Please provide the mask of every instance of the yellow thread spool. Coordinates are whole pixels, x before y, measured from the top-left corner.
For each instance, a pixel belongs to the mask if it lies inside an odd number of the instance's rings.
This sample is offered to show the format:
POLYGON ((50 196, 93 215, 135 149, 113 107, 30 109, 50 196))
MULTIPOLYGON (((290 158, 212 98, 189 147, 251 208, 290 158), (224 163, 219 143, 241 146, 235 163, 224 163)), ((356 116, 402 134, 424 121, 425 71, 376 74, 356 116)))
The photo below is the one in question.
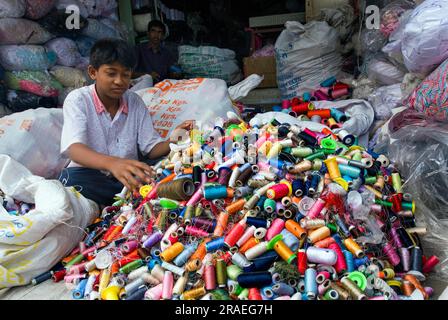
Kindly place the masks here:
POLYGON ((199 270, 201 268, 202 264, 201 260, 197 259, 195 259, 188 262, 187 263, 185 269, 189 272, 191 272, 199 270))
POLYGON ((333 180, 335 181, 333 182, 335 182, 340 185, 340 186, 344 188, 345 191, 348 191, 348 186, 349 188, 348 182, 342 178, 337 178, 333 180))
POLYGON ((110 286, 101 291, 101 299, 104 300, 119 300, 119 295, 121 288, 118 286, 110 286))
POLYGON ((183 300, 195 300, 206 294, 206 290, 205 287, 202 286, 202 287, 192 289, 184 292, 182 296, 183 300))
POLYGON ((146 185, 142 186, 139 190, 140 195, 144 198, 146 197, 148 193, 152 190, 153 187, 149 185, 146 185))
POLYGON ((98 292, 101 294, 107 287, 110 281, 111 272, 109 267, 108 269, 104 269, 101 273, 100 279, 98 292))
POLYGON ((382 193, 371 186, 367 185, 365 185, 363 186, 374 194, 376 198, 381 199, 382 199, 382 193))
POLYGON ((180 242, 176 242, 171 246, 166 249, 160 254, 160 258, 167 262, 170 262, 176 258, 184 249, 184 247, 182 243, 180 242))
POLYGON ((295 258, 295 255, 289 247, 281 240, 280 240, 276 242, 274 246, 274 249, 281 258, 285 261, 289 263, 295 258))
POLYGON ((308 241, 312 243, 322 240, 330 236, 331 232, 329 228, 325 226, 324 226, 310 232, 308 235, 308 241))
POLYGON ((358 258, 362 258, 364 257, 364 253, 360 246, 351 238, 346 238, 348 239, 344 239, 343 242, 347 249, 354 255, 358 258))
POLYGON ((383 190, 385 182, 384 176, 380 175, 377 176, 377 180, 373 185, 376 190, 381 191, 383 190))
POLYGON ((280 153, 282 149, 282 145, 278 142, 275 142, 271 147, 267 156, 268 159, 270 159, 278 156, 280 153))
POLYGON ((324 160, 325 165, 326 164, 330 177, 333 181, 336 179, 341 178, 341 175, 336 158, 334 157, 324 160))
POLYGON ((261 146, 258 151, 259 151, 259 154, 261 154, 265 156, 267 156, 267 155, 270 151, 271 145, 272 147, 272 142, 270 141, 265 141, 261 146))

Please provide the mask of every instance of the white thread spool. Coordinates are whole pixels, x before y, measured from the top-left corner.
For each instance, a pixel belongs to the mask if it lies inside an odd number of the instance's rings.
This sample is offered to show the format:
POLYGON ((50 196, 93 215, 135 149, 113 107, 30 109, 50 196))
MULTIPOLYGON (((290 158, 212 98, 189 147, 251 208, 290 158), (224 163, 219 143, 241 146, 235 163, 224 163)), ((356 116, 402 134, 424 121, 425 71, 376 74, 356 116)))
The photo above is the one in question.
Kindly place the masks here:
POLYGON ((163 268, 158 264, 156 264, 151 271, 150 274, 154 277, 161 282, 163 282, 164 272, 163 268))
POLYGON ((141 278, 143 274, 147 273, 148 272, 148 268, 147 266, 143 266, 129 273, 128 278, 131 282, 132 281, 138 278, 141 278))
POLYGON ((267 230, 266 228, 259 227, 261 228, 256 228, 256 230, 254 232, 254 237, 259 240, 263 239, 266 236, 267 230))
POLYGON ((100 296, 99 292, 95 291, 92 291, 89 295, 89 299, 93 301, 94 300, 100 300, 100 296))
POLYGON ((161 265, 162 268, 175 274, 181 277, 182 276, 184 275, 185 271, 185 269, 181 267, 179 267, 173 264, 163 261, 161 265))
POLYGON ((179 277, 175 284, 173 288, 173 294, 181 295, 184 291, 188 281, 188 276, 186 275, 179 277))
POLYGON ((245 252, 245 255, 248 260, 252 260, 258 257, 267 251, 267 242, 264 241, 259 243, 253 247, 249 249, 245 252))
POLYGON ((146 283, 153 286, 157 285, 161 283, 161 281, 152 275, 150 273, 146 272, 141 277, 142 280, 146 283))
POLYGON ((333 250, 329 249, 314 247, 309 247, 306 251, 307 259, 309 262, 327 265, 333 265, 335 264, 337 260, 337 256, 335 252, 333 250))
POLYGON ((250 263, 245 256, 238 252, 237 252, 232 255, 232 261, 233 263, 241 268, 247 267, 251 265, 251 261, 250 263))
POLYGON ((136 290, 140 286, 145 284, 144 280, 142 278, 138 278, 133 281, 125 286, 124 289, 127 294, 128 295, 136 290))

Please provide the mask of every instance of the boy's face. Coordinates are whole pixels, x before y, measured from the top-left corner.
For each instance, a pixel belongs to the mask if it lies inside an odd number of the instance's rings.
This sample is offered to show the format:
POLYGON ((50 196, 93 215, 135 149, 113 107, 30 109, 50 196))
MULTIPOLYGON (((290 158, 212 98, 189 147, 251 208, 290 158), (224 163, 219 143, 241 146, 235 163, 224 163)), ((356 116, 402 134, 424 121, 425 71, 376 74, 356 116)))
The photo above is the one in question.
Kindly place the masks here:
POLYGON ((90 65, 88 69, 89 74, 92 80, 96 81, 96 88, 98 93, 111 99, 120 99, 125 92, 129 87, 131 81, 132 71, 129 69, 118 63, 114 63, 112 64, 106 64, 102 65, 97 69, 90 65))
POLYGON ((150 43, 155 46, 159 46, 164 36, 164 31, 162 28, 158 27, 151 27, 151 28, 148 34, 150 43))

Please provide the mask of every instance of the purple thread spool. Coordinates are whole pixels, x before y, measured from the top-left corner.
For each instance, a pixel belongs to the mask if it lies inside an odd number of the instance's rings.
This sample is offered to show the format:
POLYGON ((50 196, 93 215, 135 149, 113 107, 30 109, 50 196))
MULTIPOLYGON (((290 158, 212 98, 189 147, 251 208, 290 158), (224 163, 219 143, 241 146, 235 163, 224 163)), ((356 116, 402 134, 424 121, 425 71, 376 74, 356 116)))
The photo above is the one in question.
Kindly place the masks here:
POLYGON ((163 234, 161 231, 157 231, 151 235, 142 245, 143 247, 148 249, 152 247, 157 243, 163 238, 163 234))
POLYGON ((325 100, 327 101, 330 100, 330 97, 323 92, 319 90, 318 90, 314 92, 314 97, 318 100, 320 101, 325 100))
POLYGON ((393 266, 397 266, 400 262, 400 258, 393 247, 390 243, 387 243, 383 248, 384 253, 387 255, 388 259, 393 266))

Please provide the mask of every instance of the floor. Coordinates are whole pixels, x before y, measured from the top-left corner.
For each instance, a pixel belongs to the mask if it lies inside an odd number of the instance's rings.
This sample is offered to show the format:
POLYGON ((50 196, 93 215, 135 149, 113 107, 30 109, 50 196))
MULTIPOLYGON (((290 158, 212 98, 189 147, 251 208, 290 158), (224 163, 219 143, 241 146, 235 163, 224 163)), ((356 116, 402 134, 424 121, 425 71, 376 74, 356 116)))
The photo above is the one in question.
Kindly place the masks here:
MULTIPOLYGON (((66 288, 65 284, 61 282, 56 284, 52 281, 47 281, 36 286, 26 286, 0 290, 0 300, 73 300, 70 288, 66 288)), ((425 284, 425 286, 431 286, 434 290, 434 295, 432 299, 436 300, 448 285, 448 282, 440 281, 433 279, 429 279, 425 284)))

